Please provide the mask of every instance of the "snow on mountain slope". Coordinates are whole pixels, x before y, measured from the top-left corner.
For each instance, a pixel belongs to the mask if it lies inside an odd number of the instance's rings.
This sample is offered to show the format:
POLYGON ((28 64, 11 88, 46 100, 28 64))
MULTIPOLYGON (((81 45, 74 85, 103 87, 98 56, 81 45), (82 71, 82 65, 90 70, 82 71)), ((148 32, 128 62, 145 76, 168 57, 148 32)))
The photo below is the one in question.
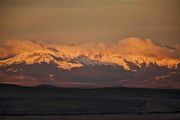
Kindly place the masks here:
POLYGON ((4 66, 8 65, 24 63, 27 64, 39 64, 44 63, 51 64, 55 64, 60 68, 62 68, 66 70, 70 70, 72 68, 77 67, 81 67, 82 65, 80 63, 76 62, 68 62, 70 61, 65 58, 62 58, 58 56, 54 56, 53 52, 49 51, 35 51, 31 52, 28 52, 22 53, 16 56, 9 59, 0 61, 0 66, 4 66))
POLYGON ((176 59, 159 59, 151 57, 134 56, 130 56, 112 55, 104 55, 99 58, 97 56, 95 57, 94 55, 90 56, 84 56, 83 54, 80 56, 64 56, 66 55, 60 56, 56 54, 51 51, 34 51, 32 52, 25 52, 8 59, 0 61, 0 66, 4 66, 8 65, 24 63, 27 64, 39 64, 44 63, 51 64, 55 64, 60 68, 67 70, 71 70, 72 68, 86 66, 91 66, 110 65, 115 67, 115 65, 121 66, 122 67, 126 70, 131 70, 131 69, 128 63, 130 63, 135 65, 138 67, 140 67, 145 64, 147 66, 150 64, 154 64, 160 66, 162 66, 170 68, 176 68, 177 66, 180 62, 180 60, 176 59))
POLYGON ((180 55, 177 48, 171 48, 158 45, 154 43, 150 40, 146 40, 135 38, 129 38, 129 39, 116 42, 117 43, 78 44, 80 45, 58 44, 49 44, 45 43, 41 44, 28 41, 27 44, 30 44, 27 49, 23 47, 27 47, 25 40, 22 46, 20 46, 21 42, 18 42, 19 46, 16 46, 9 41, 8 44, 0 45, 0 83, 7 83, 23 85, 29 85, 50 84, 59 86, 64 85, 71 86, 73 85, 78 87, 81 86, 87 86, 91 87, 96 86, 118 86, 146 87, 155 88, 153 87, 162 88, 180 88, 180 83, 179 79, 180 73, 180 55))
MULTIPOLYGON (((179 53, 176 49, 173 49, 166 47, 161 46, 154 43, 150 39, 130 38, 127 39, 118 41, 119 42, 113 43, 84 44, 74 45, 52 44, 40 44, 28 41, 28 45, 30 42, 32 47, 33 46, 31 51, 30 46, 27 51, 22 52, 23 47, 18 52, 19 48, 15 49, 17 46, 6 44, 0 49, 6 55, 0 55, 1 56, 8 56, 8 54, 12 55, 12 53, 20 53, 13 55, 15 56, 4 60, 0 60, 0 66, 4 66, 9 65, 22 63, 29 64, 42 64, 40 63, 56 64, 60 68, 67 70, 71 70, 73 68, 87 66, 91 67, 92 66, 110 65, 115 67, 118 66, 122 67, 126 70, 132 70, 130 64, 132 64, 140 68, 145 65, 146 66, 153 64, 162 67, 172 68, 176 68, 180 64, 179 53), (9 51, 4 48, 9 48, 9 47, 16 51, 9 51)), ((25 43, 23 41, 23 46, 25 43)))

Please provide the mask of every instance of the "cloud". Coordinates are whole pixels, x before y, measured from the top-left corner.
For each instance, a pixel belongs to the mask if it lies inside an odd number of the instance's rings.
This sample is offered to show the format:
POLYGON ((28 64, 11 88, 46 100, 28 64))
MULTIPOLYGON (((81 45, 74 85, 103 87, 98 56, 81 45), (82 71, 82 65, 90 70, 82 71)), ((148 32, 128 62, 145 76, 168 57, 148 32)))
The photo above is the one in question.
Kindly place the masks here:
POLYGON ((36 50, 40 50, 43 49, 42 45, 38 43, 32 41, 26 40, 18 40, 12 39, 14 40, 10 40, 2 41, 2 42, 0 46, 0 58, 7 58, 21 53, 24 52, 36 50))
POLYGON ((61 44, 37 42, 25 40, 7 40, 2 42, 0 46, 0 58, 7 58, 18 54, 24 52, 39 50, 47 50, 53 52, 57 54, 75 56, 77 57, 81 55, 87 56, 94 55, 92 56, 99 55, 111 55, 116 54, 124 56, 136 56, 149 57, 156 58, 160 59, 167 58, 179 59, 180 54, 180 45, 178 45, 173 48, 171 48, 163 46, 156 44, 152 41, 149 39, 144 39, 132 37, 130 38, 125 39, 112 43, 90 43, 74 45, 75 44, 61 44))
POLYGON ((174 48, 171 48, 163 46, 156 44, 149 39, 143 39, 131 37, 132 38, 128 38, 120 41, 118 43, 119 50, 118 48, 119 52, 119 54, 132 55, 143 56, 150 57, 167 58, 167 57, 170 58, 176 58, 177 56, 178 50, 174 48))

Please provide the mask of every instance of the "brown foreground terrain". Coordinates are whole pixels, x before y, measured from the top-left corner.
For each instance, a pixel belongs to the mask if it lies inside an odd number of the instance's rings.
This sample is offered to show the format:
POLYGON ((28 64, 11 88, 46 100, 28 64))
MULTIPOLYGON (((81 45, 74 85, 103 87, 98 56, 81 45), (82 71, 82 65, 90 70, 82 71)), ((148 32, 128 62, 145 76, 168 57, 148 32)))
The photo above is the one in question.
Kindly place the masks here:
POLYGON ((129 88, 101 88, 89 89, 67 88, 59 88, 52 86, 47 85, 43 85, 35 87, 27 87, 12 85, 0 84, 0 120, 49 120, 112 120, 150 120, 180 120, 180 90, 166 89, 151 89, 129 88))
POLYGON ((31 116, 32 115, 28 116, 4 116, 0 117, 1 120, 179 120, 180 118, 180 114, 166 114, 160 115, 162 114, 140 115, 128 115, 114 114, 111 114, 107 115, 77 115, 61 116, 31 116))

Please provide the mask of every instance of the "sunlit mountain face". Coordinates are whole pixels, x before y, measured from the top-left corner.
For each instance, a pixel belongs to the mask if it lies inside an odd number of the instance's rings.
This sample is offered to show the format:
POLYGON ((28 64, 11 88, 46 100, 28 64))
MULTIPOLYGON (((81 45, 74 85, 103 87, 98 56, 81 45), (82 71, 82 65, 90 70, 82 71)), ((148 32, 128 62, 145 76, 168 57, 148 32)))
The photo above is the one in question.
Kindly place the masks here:
POLYGON ((160 88, 180 88, 180 48, 178 45, 173 48, 159 45, 153 42, 149 39, 145 39, 137 38, 131 37, 133 38, 128 38, 111 43, 90 43, 74 45, 75 44, 60 44, 40 42, 36 42, 28 40, 13 40, 3 41, 0 47, 0 82, 2 83, 15 84, 27 86, 34 86, 42 84, 48 84, 63 87, 83 87, 87 88, 98 87, 116 87, 120 86, 133 87, 160 88))

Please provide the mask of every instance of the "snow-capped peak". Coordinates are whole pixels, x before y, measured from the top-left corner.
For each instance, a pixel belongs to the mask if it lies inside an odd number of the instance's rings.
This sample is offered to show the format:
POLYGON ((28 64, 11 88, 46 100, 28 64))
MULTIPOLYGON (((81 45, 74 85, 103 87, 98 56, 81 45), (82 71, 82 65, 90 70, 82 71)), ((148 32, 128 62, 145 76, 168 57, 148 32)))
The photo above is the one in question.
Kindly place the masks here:
POLYGON ((67 56, 65 53, 61 54, 58 54, 54 52, 47 50, 37 50, 39 51, 26 52, 19 54, 9 59, 3 60, 0 61, 0 66, 4 66, 8 65, 24 63, 25 64, 40 64, 45 63, 49 64, 53 63, 53 64, 57 65, 57 67, 67 70, 71 70, 72 68, 86 66, 98 66, 103 65, 120 66, 124 68, 126 70, 131 70, 129 63, 136 65, 138 67, 140 67, 145 64, 147 66, 150 64, 154 64, 160 66, 169 67, 167 68, 177 67, 177 66, 180 62, 180 60, 176 59, 172 59, 168 58, 160 59, 154 57, 150 57, 138 56, 128 55, 110 54, 104 54, 99 57, 96 56, 100 53, 94 54, 90 54, 87 56, 82 53, 82 54, 74 56, 76 55, 74 55, 72 56, 68 54, 67 56))
POLYGON ((47 52, 41 51, 34 51, 32 52, 25 52, 17 55, 9 59, 1 61, 0 64, 1 65, 7 65, 14 64, 23 63, 23 62, 27 64, 39 63, 46 62, 48 63, 54 60, 54 58, 51 54, 46 51, 47 52))
POLYGON ((51 63, 55 64, 60 68, 67 69, 65 70, 70 70, 71 68, 83 66, 81 64, 74 62, 73 63, 68 61, 69 60, 64 60, 67 58, 61 58, 60 56, 56 56, 53 52, 49 51, 34 51, 32 52, 25 52, 15 56, 9 59, 0 61, 0 66, 4 66, 14 64, 18 64, 22 63, 27 64, 38 64, 45 63, 49 64, 51 63))

